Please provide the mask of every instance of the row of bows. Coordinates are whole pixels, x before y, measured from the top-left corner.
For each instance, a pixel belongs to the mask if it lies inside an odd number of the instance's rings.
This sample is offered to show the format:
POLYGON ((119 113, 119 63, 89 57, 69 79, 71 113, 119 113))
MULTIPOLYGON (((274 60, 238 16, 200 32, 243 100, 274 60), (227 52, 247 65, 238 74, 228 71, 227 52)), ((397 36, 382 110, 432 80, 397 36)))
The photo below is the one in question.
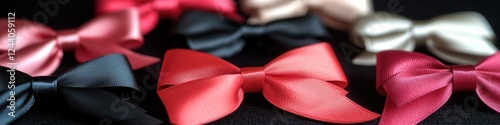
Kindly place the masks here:
MULTIPOLYGON (((239 68, 219 58, 212 55, 185 49, 174 49, 166 52, 161 71, 157 91, 159 96, 165 106, 171 123, 176 124, 203 124, 211 122, 226 116, 235 111, 242 102, 245 93, 262 93, 269 102, 277 107, 294 114, 319 121, 335 123, 357 123, 369 121, 379 117, 379 115, 364 108, 347 98, 345 88, 348 84, 342 69, 329 43, 319 43, 295 49, 285 53, 262 67, 255 67, 239 68)), ((42 77, 34 77, 19 71, 15 71, 16 80, 16 89, 11 89, 6 85, 0 86, 1 97, 8 98, 11 90, 16 92, 16 106, 17 117, 11 117, 7 115, 0 115, 0 124, 10 124, 24 115, 36 101, 47 100, 53 103, 55 99, 84 114, 99 118, 108 118, 121 124, 158 124, 162 122, 151 116, 119 95, 138 89, 126 57, 119 54, 111 54, 84 63, 71 69, 60 76, 42 77), (114 111, 110 106, 117 103, 124 104, 129 108, 127 117, 122 117, 122 113, 114 111), (107 106, 111 108, 101 108, 107 106)), ((12 72, 0 72, 0 80, 2 84, 7 84, 12 72)), ((6 114, 11 110, 3 107, 0 112, 6 114)), ((0 106, 7 107, 10 103, 3 101, 0 106)), ((0 67, 4 71, 10 67, 0 67)))
MULTIPOLYGON (((494 62, 500 61, 493 42, 495 36, 484 16, 474 12, 463 12, 441 16, 428 21, 413 21, 397 15, 381 12, 369 15, 370 9, 355 9, 370 6, 366 1, 340 2, 333 0, 271 0, 267 1, 245 0, 242 6, 244 12, 250 15, 247 24, 242 24, 243 19, 238 15, 233 0, 219 1, 204 0, 202 4, 191 0, 175 1, 150 0, 140 1, 98 0, 98 14, 110 13, 92 20, 78 28, 56 31, 37 23, 22 20, 16 21, 18 54, 16 54, 19 70, 28 73, 15 72, 28 80, 18 86, 18 93, 26 94, 22 103, 34 103, 37 94, 45 94, 61 96, 74 102, 67 102, 72 108, 91 107, 108 104, 110 100, 120 98, 104 96, 100 103, 83 105, 67 93, 82 93, 80 98, 105 93, 107 91, 85 92, 89 88, 98 88, 105 84, 111 84, 108 88, 119 87, 136 90, 133 83, 114 84, 110 82, 100 83, 79 83, 65 82, 64 78, 73 76, 64 76, 41 80, 30 80, 32 76, 44 76, 52 74, 59 65, 64 52, 73 51, 78 62, 84 62, 113 53, 122 53, 126 58, 114 56, 101 58, 95 60, 127 60, 134 70, 159 62, 158 58, 146 56, 129 50, 140 47, 143 43, 142 36, 152 30, 162 15, 167 15, 179 22, 177 33, 186 37, 189 46, 193 49, 203 51, 221 57, 232 56, 242 50, 245 37, 263 36, 273 41, 272 47, 282 47, 281 52, 310 44, 314 45, 303 47, 287 52, 263 67, 238 68, 211 55, 187 50, 171 50, 166 53, 162 70, 169 74, 161 74, 157 91, 166 107, 172 124, 198 124, 207 123, 228 115, 238 107, 242 100, 244 92, 262 92, 265 98, 275 106, 292 113, 315 120, 336 123, 357 123, 375 119, 378 115, 359 106, 345 97, 347 82, 340 66, 327 44, 314 44, 328 33, 321 26, 320 19, 329 26, 344 29, 352 28, 353 44, 367 49, 352 61, 359 65, 377 65, 377 86, 380 93, 387 96, 386 104, 380 124, 416 124, 444 104, 453 91, 475 90, 483 101, 495 111, 500 112, 499 104, 494 101, 499 95, 493 90, 498 82, 500 69, 496 69, 494 62), (459 64, 478 64, 474 66, 447 66, 423 55, 395 50, 411 51, 418 45, 425 45, 429 51, 446 61, 459 64), (335 9, 356 10, 354 15, 346 15, 335 9), (336 2, 343 7, 336 8, 323 6, 336 2), (177 98, 180 92, 193 91, 193 95, 188 94, 177 98), (296 66, 318 59, 310 66, 296 66), (227 102, 214 102, 217 98, 228 98, 227 102), (306 12, 310 10, 319 13, 319 17, 306 12), (201 89, 206 98, 197 97, 201 89), (47 89, 45 83, 57 87, 47 89), (191 63, 206 60, 206 64, 191 63), (318 107, 319 102, 327 105, 318 107), (209 112, 202 115, 198 112, 209 112), (430 85, 424 83, 435 83, 439 83, 430 85)), ((129 123, 131 119, 149 119, 154 123, 159 122, 138 109, 134 109, 137 114, 125 119, 112 119, 129 123)), ((9 61, 6 46, 0 46, 0 62, 2 66, 9 61)), ((100 117, 117 117, 109 113, 101 114, 86 110, 81 112, 100 117)), ((1 35, 0 44, 7 44, 7 35, 1 35)), ((83 73, 77 68, 67 74, 83 73)), ((27 105, 19 110, 28 111, 31 105, 27 105)), ((5 123, 10 123, 14 120, 1 120, 5 123)), ((82 67, 93 67, 86 63, 82 67)), ((82 76, 74 79, 83 79, 88 77, 82 76)), ((126 66, 122 66, 121 70, 127 70, 126 66)), ((7 91, 4 85, 1 91, 7 91)), ((4 18, 0 22, 8 22, 4 18)))
MULTIPOLYGON (((166 52, 158 82, 157 92, 166 108, 170 122, 176 124, 202 124, 211 122, 226 116, 235 111, 241 103, 244 97, 244 93, 261 93, 272 105, 294 114, 319 121, 335 123, 358 123, 372 120, 380 116, 379 115, 361 107, 346 97, 347 93, 344 89, 348 84, 345 76, 335 54, 327 43, 318 43, 288 51, 262 67, 251 67, 239 68, 223 60, 212 55, 185 49, 174 49, 166 52)), ((378 54, 377 59, 378 63, 376 86, 379 93, 387 96, 385 107, 379 124, 417 124, 445 104, 453 91, 476 91, 481 100, 495 111, 500 112, 500 95, 497 91, 500 75, 500 68, 496 65, 500 60, 500 52, 485 59, 476 65, 457 65, 447 66, 433 58, 422 54, 400 51, 385 51, 378 54)), ((75 67, 58 77, 33 77, 20 71, 10 72, 0 72, 0 80, 2 84, 7 84, 12 74, 16 75, 16 88, 12 89, 5 85, 0 86, 1 97, 9 98, 10 91, 16 92, 17 116, 12 118, 7 115, 1 115, 0 124, 10 124, 26 113, 37 100, 58 99, 63 99, 66 105, 78 111, 95 117, 108 118, 123 124, 136 124, 140 123, 157 124, 162 121, 148 115, 144 111, 118 96, 120 93, 138 90, 128 62, 126 56, 115 54, 105 56, 95 59, 75 67), (130 109, 130 115, 124 117, 110 109, 100 107, 107 105, 112 105, 116 101, 128 105, 130 109)), ((4 71, 15 70, 15 67, 0 67, 4 71)), ((2 108, 0 112, 6 114, 10 112, 8 108, 2 108)), ((0 103, 1 107, 6 107, 10 104, 4 101, 0 103)))
MULTIPOLYGON (((367 48, 364 52, 360 53, 352 62, 357 65, 376 65, 376 53, 387 50, 398 50, 411 51, 419 45, 425 45, 430 52, 447 61, 458 64, 475 64, 482 59, 494 53, 498 50, 493 43, 495 36, 487 21, 481 14, 473 12, 464 12, 451 14, 438 17, 429 21, 413 21, 400 16, 383 12, 368 14, 370 3, 364 0, 357 0, 349 2, 342 2, 335 0, 272 0, 268 1, 252 0, 245 0, 241 6, 246 12, 251 13, 248 24, 241 24, 242 18, 237 14, 235 3, 231 0, 202 0, 204 7, 198 1, 186 0, 181 1, 147 0, 140 1, 130 0, 97 0, 97 12, 102 15, 86 23, 78 28, 62 30, 53 30, 38 23, 22 20, 16 22, 17 30, 17 39, 18 60, 24 60, 20 64, 20 70, 35 76, 52 74, 58 66, 64 52, 74 51, 76 60, 81 62, 112 53, 122 53, 128 57, 133 69, 138 69, 159 62, 158 58, 143 55, 129 50, 141 47, 143 43, 143 35, 151 30, 161 15, 166 15, 179 21, 176 33, 184 37, 191 49, 202 51, 221 57, 231 57, 243 50, 245 38, 252 37, 259 37, 266 38, 265 46, 274 51, 281 53, 291 49, 329 39, 327 33, 320 22, 320 17, 325 22, 339 22, 333 19, 346 19, 341 10, 352 10, 348 12, 359 12, 358 16, 350 15, 349 20, 340 22, 352 22, 352 42, 357 46, 367 48), (328 10, 334 7, 322 7, 337 3, 339 7, 333 10, 328 10), (309 9, 321 14, 316 15, 306 13, 309 9), (305 11, 297 13, 298 9, 305 11), (25 68, 28 64, 31 68, 25 68), (101 46, 93 46, 97 44, 101 46)), ((0 51, 0 66, 9 61, 7 46, 1 46, 0 51)), ((7 45, 7 35, 1 35, 0 43, 7 45)), ((5 18, 0 22, 8 22, 5 18)), ((8 34, 4 30, 1 34, 8 34)))

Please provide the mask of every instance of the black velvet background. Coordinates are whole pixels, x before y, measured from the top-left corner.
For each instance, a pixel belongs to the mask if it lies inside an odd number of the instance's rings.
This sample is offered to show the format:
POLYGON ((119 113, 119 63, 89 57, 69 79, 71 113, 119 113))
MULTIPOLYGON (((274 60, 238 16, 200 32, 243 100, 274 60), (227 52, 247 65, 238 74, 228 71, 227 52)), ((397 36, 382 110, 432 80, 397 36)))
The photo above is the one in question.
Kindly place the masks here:
MULTIPOLYGON (((36 20, 56 29, 74 28, 79 26, 94 17, 94 0, 10 0, 1 2, 1 17, 6 17, 8 12, 16 12, 17 19, 24 18, 30 20, 36 20), (43 8, 37 3, 48 1, 70 1, 65 4, 59 5, 59 11, 52 16, 48 14, 46 19, 32 17, 37 14, 44 13, 43 8)), ((441 0, 437 1, 427 0, 376 0, 373 7, 377 11, 387 11, 397 13, 413 19, 428 19, 443 14, 460 11, 478 11, 486 17, 497 35, 500 29, 500 11, 499 2, 494 0, 483 0, 479 1, 465 0, 441 0)), ((353 48, 349 41, 348 33, 329 29, 332 39, 331 43, 335 51, 349 81, 348 92, 348 97, 364 107, 380 114, 383 109, 385 97, 379 95, 375 90, 375 67, 354 66, 350 62, 351 58, 361 51, 361 49, 353 48), (342 49, 346 50, 352 53, 343 52, 342 49)), ((453 94, 450 100, 439 110, 423 121, 421 124, 500 124, 500 115, 481 102, 474 92, 460 92, 453 94)), ((259 94, 246 94, 243 103, 237 111, 230 115, 211 124, 328 124, 307 119, 288 113, 273 106, 269 103, 259 94)), ((81 114, 61 105, 55 100, 38 101, 28 113, 15 123, 20 125, 37 124, 113 124, 107 120, 95 118, 81 114)), ((168 124, 168 118, 162 104, 155 92, 155 88, 160 67, 160 63, 143 69, 135 71, 136 81, 142 86, 142 90, 134 100, 139 105, 149 111, 151 115, 163 120, 168 124)), ((171 37, 175 26, 175 22, 163 20, 154 31, 145 36, 146 44, 136 51, 141 53, 162 58, 165 51, 171 48, 186 48, 185 43, 180 39, 171 37)), ((276 54, 268 54, 258 46, 259 39, 248 41, 243 52, 227 60, 240 67, 263 65, 278 55, 276 54)), ((69 68, 77 64, 72 53, 65 53, 62 64, 55 74, 60 74, 69 68)), ((378 124, 378 119, 362 124, 378 124)), ((417 51, 429 54, 424 48, 417 51)))

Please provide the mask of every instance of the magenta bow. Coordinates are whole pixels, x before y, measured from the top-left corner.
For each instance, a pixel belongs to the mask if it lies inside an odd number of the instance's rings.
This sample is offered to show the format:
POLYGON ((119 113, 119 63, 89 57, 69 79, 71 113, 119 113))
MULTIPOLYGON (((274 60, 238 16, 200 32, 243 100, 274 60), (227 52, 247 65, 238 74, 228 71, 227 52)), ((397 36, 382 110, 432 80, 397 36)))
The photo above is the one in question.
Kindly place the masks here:
MULTIPOLYGON (((25 20, 17 19, 15 23, 15 33, 16 37, 15 44, 16 51, 14 57, 15 61, 11 61, 9 55, 9 49, 8 36, 7 25, 0 25, 0 29, 6 29, 0 31, 0 60, 0 65, 8 67, 8 63, 16 62, 18 70, 22 71, 34 76, 41 76, 50 75, 58 68, 64 52, 73 51, 78 62, 84 62, 102 56, 114 53, 121 53, 126 55, 134 70, 159 62, 158 58, 142 55, 134 52, 128 49, 135 49, 143 45, 143 39, 139 29, 138 20, 139 15, 137 9, 128 9, 118 12, 98 17, 86 23, 79 28, 55 31, 41 24, 25 20)), ((3 24, 7 24, 8 19, 0 19, 3 24)))
POLYGON ((380 94, 387 96, 384 110, 379 124, 395 124, 399 125, 406 124, 416 124, 426 118, 445 104, 450 97, 453 91, 475 91, 481 100, 487 105, 495 111, 500 112, 500 79, 500 51, 474 66, 470 65, 456 65, 448 66, 431 57, 421 54, 402 51, 385 51, 377 54, 377 89, 380 94))
POLYGON ((96 0, 96 11, 98 15, 117 11, 125 9, 134 6, 139 8, 140 12, 141 30, 143 34, 147 34, 155 27, 159 20, 160 16, 164 18, 170 18, 175 20, 179 18, 183 11, 188 10, 198 10, 214 12, 227 17, 237 22, 243 22, 243 18, 239 14, 235 4, 233 0, 96 0))

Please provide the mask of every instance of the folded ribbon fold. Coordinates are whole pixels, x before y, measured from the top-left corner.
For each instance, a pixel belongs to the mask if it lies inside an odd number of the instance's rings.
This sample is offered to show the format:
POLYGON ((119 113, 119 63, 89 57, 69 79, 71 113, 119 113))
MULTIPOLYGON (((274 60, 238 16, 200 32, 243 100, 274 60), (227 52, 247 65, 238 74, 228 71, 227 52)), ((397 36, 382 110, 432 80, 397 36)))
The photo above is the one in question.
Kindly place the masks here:
POLYGON ((428 50, 440 58, 453 63, 460 64, 475 64, 482 59, 494 53, 498 50, 493 43, 495 35, 488 22, 481 14, 474 12, 461 12, 440 16, 427 21, 412 21, 404 17, 383 12, 379 12, 359 19, 356 23, 352 33, 353 43, 360 47, 365 47, 366 51, 357 56, 353 61, 354 64, 371 66, 376 64, 376 53, 386 50, 398 50, 413 51, 417 45, 425 45, 428 50))
MULTIPOLYGON (((14 92, 15 104, 15 118, 5 114, 0 116, 0 124, 10 124, 24 115, 37 101, 46 101, 53 102, 57 99, 77 111, 99 118, 108 118, 120 124, 159 124, 161 121, 151 116, 147 115, 143 109, 139 108, 126 100, 125 98, 119 97, 122 92, 128 93, 132 91, 139 91, 138 87, 135 83, 134 77, 131 71, 130 66, 125 56, 114 54, 92 60, 75 67, 60 76, 42 77, 32 77, 25 73, 18 71, 13 67, 0 67, 3 72, 0 72, 0 91, 2 99, 8 99, 14 92), (123 112, 118 112, 111 107, 116 104, 120 104, 127 108, 128 114, 124 117, 123 112), (15 87, 8 88, 7 85, 14 74, 15 78, 15 87)), ((7 101, 2 101, 0 104, 1 107, 6 107, 12 104, 7 101)), ((7 108, 1 108, 0 113, 7 114, 12 111, 7 108)))
POLYGON ((262 67, 255 67, 239 68, 219 58, 203 53, 190 50, 176 49, 167 51, 163 63, 158 85, 157 91, 167 110, 171 123, 176 124, 202 124, 214 121, 228 115, 236 110, 243 100, 244 93, 249 92, 261 92, 267 100, 275 106, 297 115, 316 120, 335 123, 357 123, 372 120, 378 117, 379 115, 361 107, 346 97, 347 92, 343 89, 348 85, 342 69, 328 43, 319 43, 292 50, 278 57, 262 67))
POLYGON ((326 32, 316 16, 310 15, 272 23, 264 26, 246 25, 238 24, 220 17, 212 13, 197 11, 190 11, 184 13, 180 18, 177 33, 187 39, 188 44, 191 49, 207 52, 220 57, 229 57, 238 53, 243 49, 245 42, 244 38, 252 37, 267 38, 273 43, 264 43, 275 51, 284 52, 291 49, 311 44, 316 43, 322 38, 326 38, 326 32))
MULTIPOLYGON (((64 52, 73 51, 78 62, 84 62, 94 58, 114 53, 121 53, 128 57, 133 69, 138 69, 159 62, 158 58, 148 56, 133 52, 128 49, 135 49, 143 45, 143 39, 140 33, 138 23, 138 12, 134 9, 128 9, 119 12, 98 17, 86 23, 79 28, 62 30, 56 31, 40 24, 24 20, 16 20, 16 38, 15 47, 16 51, 15 60, 11 61, 8 54, 9 48, 6 46, 0 46, 0 65, 4 66, 8 63, 13 62, 18 62, 18 70, 22 71, 34 76, 43 76, 52 74, 58 68, 64 52)), ((0 45, 7 45, 9 39, 7 30, 0 32, 0 45)), ((0 22, 7 22, 7 19, 0 19, 0 22)), ((7 29, 4 24, 0 28, 7 29)))
POLYGON ((219 14, 227 17, 233 20, 238 22, 242 22, 243 18, 239 15, 237 11, 236 6, 233 0, 96 0, 96 11, 98 15, 122 10, 131 7, 135 7, 140 8, 140 25, 142 33, 145 34, 149 33, 156 25, 158 22, 159 18, 164 17, 173 18, 171 19, 177 20, 182 13, 186 10, 196 10, 207 11, 219 14))
POLYGON ((426 118, 443 105, 450 97, 453 91, 475 91, 483 102, 491 108, 500 113, 500 103, 498 100, 500 97, 500 93, 497 91, 500 86, 500 67, 497 65, 500 60, 500 53, 497 53, 483 60, 475 66, 469 65, 462 65, 446 66, 437 60, 425 55, 421 54, 402 51, 384 51, 377 54, 377 89, 379 93, 387 96, 384 110, 381 119, 380 124, 416 124, 426 118))
POLYGON ((248 23, 253 24, 266 24, 275 21, 290 18, 302 16, 306 15, 310 10, 320 15, 323 21, 327 26, 341 30, 348 30, 356 19, 362 16, 368 15, 372 12, 371 1, 369 0, 243 0, 242 7, 243 11, 249 15, 248 23))

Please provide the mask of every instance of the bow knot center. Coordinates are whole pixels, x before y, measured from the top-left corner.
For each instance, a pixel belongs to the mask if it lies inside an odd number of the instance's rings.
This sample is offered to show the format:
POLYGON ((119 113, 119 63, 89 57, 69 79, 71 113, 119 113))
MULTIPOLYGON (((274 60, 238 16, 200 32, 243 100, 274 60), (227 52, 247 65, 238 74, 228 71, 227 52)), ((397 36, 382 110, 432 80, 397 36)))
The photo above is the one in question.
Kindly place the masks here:
POLYGON ((455 66, 450 66, 453 74, 453 82, 452 80, 453 86, 453 91, 474 91, 477 85, 477 79, 476 72, 474 66, 470 65, 453 65, 455 66))
POLYGON ((244 37, 257 37, 261 36, 265 34, 266 30, 264 26, 243 26, 241 30, 241 33, 242 31, 244 37))
POLYGON ((413 24, 410 30, 411 30, 412 36, 416 41, 414 41, 421 44, 424 43, 425 39, 429 37, 433 27, 428 25, 426 22, 415 21, 417 22, 413 22, 413 24))
POLYGON ((57 93, 57 82, 56 78, 58 77, 34 77, 32 81, 32 89, 34 93, 35 98, 47 98, 56 97, 57 93))
POLYGON ((71 51, 75 50, 78 45, 80 41, 80 38, 77 33, 77 29, 71 29, 67 30, 62 30, 57 32, 57 41, 58 45, 62 48, 63 51, 68 52, 66 51, 71 51))
POLYGON ((248 67, 240 69, 243 80, 242 88, 244 92, 253 92, 257 93, 258 92, 262 92, 263 86, 264 80, 265 82, 265 77, 264 68, 262 67, 248 67))

